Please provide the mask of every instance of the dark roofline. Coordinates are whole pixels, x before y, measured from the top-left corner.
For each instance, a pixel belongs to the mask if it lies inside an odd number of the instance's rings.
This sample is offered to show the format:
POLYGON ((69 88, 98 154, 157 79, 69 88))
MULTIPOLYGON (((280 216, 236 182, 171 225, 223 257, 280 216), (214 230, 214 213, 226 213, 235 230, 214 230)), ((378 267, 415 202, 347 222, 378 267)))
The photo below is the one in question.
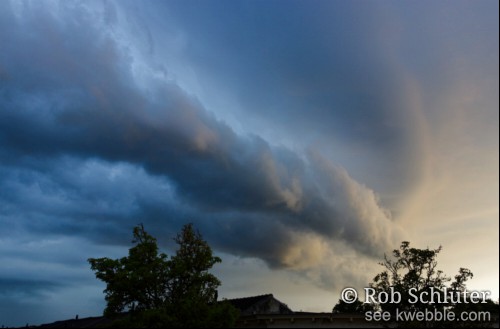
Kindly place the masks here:
POLYGON ((256 298, 254 299, 268 297, 272 297, 274 298, 273 294, 261 294, 263 295, 258 295, 254 296, 244 297, 228 299, 223 299, 222 301, 226 300, 229 301, 235 301, 251 299, 256 298))

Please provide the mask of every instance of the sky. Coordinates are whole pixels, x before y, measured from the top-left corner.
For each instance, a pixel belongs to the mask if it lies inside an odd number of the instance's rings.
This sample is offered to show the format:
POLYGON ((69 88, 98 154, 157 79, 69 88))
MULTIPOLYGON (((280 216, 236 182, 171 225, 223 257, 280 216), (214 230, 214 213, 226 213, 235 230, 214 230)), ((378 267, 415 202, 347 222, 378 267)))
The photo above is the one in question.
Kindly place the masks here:
POLYGON ((124 257, 131 246, 132 228, 140 222, 159 242, 162 249, 171 256, 175 247, 172 239, 185 223, 192 222, 224 262, 213 269, 222 282, 218 297, 233 298, 271 293, 294 310, 329 312, 345 287, 365 288, 382 269, 378 263, 404 240, 419 248, 442 248, 437 264, 451 278, 464 266, 475 274, 468 288, 491 291, 494 301, 499 297, 499 6, 497 1, 200 1, 0 1, 0 324, 9 326, 46 323, 70 318, 101 315, 105 305, 102 282, 96 279, 87 262, 88 257, 124 257))

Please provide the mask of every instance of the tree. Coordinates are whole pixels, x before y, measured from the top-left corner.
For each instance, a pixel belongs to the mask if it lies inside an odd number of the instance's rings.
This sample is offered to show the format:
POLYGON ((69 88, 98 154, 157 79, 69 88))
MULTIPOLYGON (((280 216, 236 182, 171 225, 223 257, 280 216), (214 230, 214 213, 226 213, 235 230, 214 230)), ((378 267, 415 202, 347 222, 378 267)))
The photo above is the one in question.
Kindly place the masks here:
POLYGON ((437 264, 436 257, 442 248, 432 250, 428 249, 423 250, 409 247, 409 242, 403 241, 399 249, 393 250, 393 254, 394 260, 384 256, 384 262, 378 263, 387 269, 374 277, 374 282, 369 285, 376 290, 375 296, 379 296, 380 292, 389 292, 391 287, 403 297, 401 299, 403 304, 387 303, 381 303, 382 310, 387 311, 393 311, 395 307, 402 307, 406 310, 418 308, 422 305, 418 303, 407 303, 410 297, 410 288, 420 292, 433 287, 441 290, 445 287, 445 283, 451 280, 445 276, 442 271, 436 269, 437 264))
MULTIPOLYGON (((454 303, 452 298, 445 298, 445 294, 456 294, 466 291, 465 281, 473 277, 472 271, 462 267, 448 288, 447 283, 452 280, 441 271, 437 269, 436 257, 443 248, 432 249, 423 249, 411 248, 409 242, 403 241, 398 249, 393 250, 393 259, 384 256, 384 262, 380 263, 386 270, 376 275, 370 285, 375 291, 373 297, 382 311, 388 311, 392 313, 406 311, 412 312, 421 311, 443 311, 445 308, 452 311, 460 303, 454 303), (400 301, 396 303, 386 302, 378 297, 381 296, 385 298, 385 294, 401 296, 400 301), (420 296, 434 296, 435 300, 431 303, 420 296)), ((421 323, 398 323, 399 326, 421 326, 421 323)), ((426 323, 427 326, 437 325, 441 326, 445 323, 426 323)))
POLYGON ((339 300, 332 310, 332 313, 335 314, 349 313, 352 314, 363 314, 369 311, 373 311, 374 310, 373 305, 366 303, 361 302, 358 298, 354 302, 350 303, 345 302, 343 299, 339 299, 339 300))
POLYGON ((142 224, 133 229, 134 238, 132 242, 137 244, 129 250, 129 256, 114 260, 107 258, 91 258, 88 260, 97 278, 105 282, 107 286, 105 290, 107 305, 104 313, 107 317, 119 314, 125 311, 141 311, 151 309, 158 309, 165 303, 168 297, 168 287, 170 283, 170 269, 166 254, 159 252, 156 239, 147 233, 142 224))
POLYGON ((217 302, 217 289, 221 283, 214 275, 208 272, 214 264, 221 262, 220 258, 214 256, 210 247, 199 232, 195 231, 192 224, 186 224, 174 240, 179 245, 176 254, 168 259, 166 254, 159 252, 156 239, 147 233, 142 225, 135 227, 133 233, 135 246, 129 249, 129 256, 114 260, 107 258, 89 258, 91 269, 96 272, 96 277, 107 284, 105 291, 107 306, 104 313, 108 316, 118 315, 127 310, 130 315, 114 323, 118 327, 228 327, 233 325, 238 315, 237 311, 228 302, 217 302))
POLYGON ((217 302, 217 289, 221 283, 209 270, 217 263, 221 262, 220 258, 214 256, 210 247, 198 231, 195 231, 192 224, 187 224, 174 240, 179 246, 175 255, 171 257, 170 266, 171 273, 169 313, 172 317, 170 322, 173 327, 222 327, 232 326, 238 316, 238 311, 227 302, 217 302))
POLYGON ((200 233, 195 231, 192 224, 187 224, 174 240, 179 246, 175 256, 171 258, 170 268, 172 278, 170 300, 173 303, 180 303, 187 297, 192 298, 208 304, 217 302, 217 289, 221 283, 209 270, 217 263, 221 262, 220 257, 214 257, 211 249, 207 242, 203 240, 200 233))

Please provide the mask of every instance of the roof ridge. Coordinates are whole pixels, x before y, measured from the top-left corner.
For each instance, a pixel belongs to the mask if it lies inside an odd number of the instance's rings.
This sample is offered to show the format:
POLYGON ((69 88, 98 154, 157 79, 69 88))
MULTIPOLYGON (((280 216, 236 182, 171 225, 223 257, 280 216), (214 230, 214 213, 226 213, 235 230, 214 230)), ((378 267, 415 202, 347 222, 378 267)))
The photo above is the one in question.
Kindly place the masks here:
POLYGON ((227 299, 228 300, 240 300, 253 298, 264 297, 274 297, 273 294, 263 294, 261 295, 252 296, 246 297, 235 298, 227 299))

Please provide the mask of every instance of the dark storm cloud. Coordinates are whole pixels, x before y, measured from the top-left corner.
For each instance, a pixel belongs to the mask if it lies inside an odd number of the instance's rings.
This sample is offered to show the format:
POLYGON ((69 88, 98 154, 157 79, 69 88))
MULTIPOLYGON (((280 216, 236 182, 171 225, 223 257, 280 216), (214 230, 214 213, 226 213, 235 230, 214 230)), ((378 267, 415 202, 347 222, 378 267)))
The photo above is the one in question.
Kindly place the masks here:
MULTIPOLYGON (((95 280, 86 263, 86 259, 91 255, 99 255, 103 253, 110 255, 116 254, 116 247, 96 246, 94 242, 90 243, 86 239, 76 237, 75 232, 66 232, 65 235, 43 232, 18 231, 13 227, 16 221, 4 222, 5 218, 3 212, 0 221, 6 230, 2 230, 0 238, 0 261, 2 268, 0 275, 0 324, 10 326, 47 322, 74 316, 76 312, 88 316, 102 313, 103 299, 95 300, 100 295, 102 288, 95 280)), ((19 214, 18 223, 24 220, 24 226, 29 225, 32 218, 23 218, 24 213, 18 209, 19 214)), ((0 205, 4 201, 0 199, 0 205)))
POLYGON ((368 3, 363 6, 350 2, 317 1, 312 5, 306 1, 291 1, 286 4, 276 1, 262 2, 257 6, 228 1, 185 5, 175 1, 164 5, 170 14, 169 21, 186 31, 185 48, 183 54, 197 70, 197 77, 209 96, 218 89, 231 86, 231 95, 238 106, 230 111, 243 119, 243 125, 257 129, 268 129, 276 136, 301 136, 299 140, 305 145, 320 142, 331 158, 349 168, 351 173, 388 194, 402 193, 414 181, 413 173, 417 146, 415 142, 418 126, 408 103, 409 95, 407 76, 402 70, 399 44, 405 24, 394 16, 394 6, 389 3, 380 4, 368 3), (398 176, 396 180, 376 179, 388 175, 398 176), (366 162, 359 159, 367 154, 366 162), (366 175, 366 171, 377 174, 366 175))
POLYGON ((382 20, 380 16, 389 18, 391 8, 369 3, 362 7, 352 2, 333 3, 326 1, 319 1, 312 5, 306 1, 290 1, 285 5, 277 1, 263 2, 258 6, 246 5, 229 1, 217 1, 210 3, 197 3, 190 6, 175 2, 166 4, 176 24, 189 32, 185 54, 203 72, 207 70, 210 77, 217 71, 217 76, 236 90, 245 109, 255 114, 276 120, 278 126, 283 122, 307 135, 312 127, 325 133, 336 130, 335 137, 377 148, 381 151, 389 151, 408 142, 399 140, 405 137, 401 130, 412 128, 404 121, 405 113, 394 102, 394 94, 403 90, 400 74, 387 40, 397 36, 400 26, 392 19, 382 20), (233 47, 224 47, 228 43, 233 47))
POLYGON ((64 285, 56 282, 50 281, 30 280, 26 280, 14 278, 0 278, 0 298, 12 297, 12 296, 24 298, 39 298, 43 296, 47 292, 51 292, 55 290, 64 286, 64 285))
MULTIPOLYGON (((37 319, 59 320, 83 307, 97 314, 105 301, 84 306, 84 294, 99 297, 103 287, 97 285, 85 259, 89 257, 122 257, 130 243, 132 226, 142 222, 169 253, 173 246, 172 238, 183 224, 191 220, 217 251, 248 264, 265 262, 286 290, 292 286, 276 268, 291 268, 303 279, 331 292, 345 284, 366 284, 369 274, 377 271, 373 257, 393 248, 405 235, 399 228, 403 215, 394 220, 382 204, 400 210, 404 207, 421 215, 403 223, 424 232, 425 240, 445 212, 436 212, 438 202, 460 214, 459 198, 448 204, 446 191, 447 180, 460 182, 470 172, 459 166, 461 157, 477 161, 479 170, 468 176, 475 181, 490 157, 498 147, 498 2, 408 3, 395 2, 359 3, 347 1, 252 1, 170 2, 92 1, 80 2, 0 1, 0 234, 1 290, 0 321, 7 312, 14 325, 25 324, 22 309, 37 306, 37 319), (421 189, 429 208, 419 206, 412 190, 418 179, 431 182, 431 189, 421 189), (432 167, 443 166, 441 174, 432 167), (386 203, 388 194, 395 203, 386 203)), ((252 274, 240 266, 222 274, 243 280, 252 274)), ((472 185, 448 185, 448 191, 476 191, 483 182, 472 185)), ((243 282, 235 293, 254 291, 257 285, 243 282)), ((315 293, 308 283, 297 289, 315 293)), ((252 283, 268 280, 265 273, 252 283)))
MULTIPOLYGON (((183 55, 196 70, 199 83, 206 89, 207 99, 219 89, 229 88, 237 106, 228 110, 250 129, 271 131, 271 136, 290 136, 291 144, 321 143, 322 151, 335 161, 345 166, 356 179, 376 188, 382 197, 408 195, 420 180, 425 157, 421 148, 423 129, 418 116, 425 112, 434 123, 443 112, 443 104, 437 104, 444 95, 449 95, 459 81, 488 81, 479 87, 489 100, 495 98, 499 80, 493 72, 498 71, 498 36, 496 3, 487 1, 481 3, 459 2, 452 6, 447 2, 418 2, 410 4, 393 1, 366 3, 362 6, 355 2, 315 1, 313 6, 307 1, 266 1, 257 5, 228 1, 186 4, 174 1, 164 4, 170 15, 168 21, 185 32, 183 55)), ((489 111, 489 122, 497 122, 497 111, 489 111)), ((477 104, 486 109, 491 104, 477 104)))
MULTIPOLYGON (((86 9, 78 7, 69 9, 82 13, 80 18, 69 21, 53 17, 46 9, 16 19, 5 3, 2 22, 16 27, 8 31, 2 28, 2 38, 14 40, 12 49, 2 55, 0 65, 6 77, 0 91, 0 139, 4 154, 20 157, 28 155, 42 159, 69 156, 82 159, 97 157, 111 162, 122 161, 143 167, 151 174, 168 177, 181 201, 207 214, 223 215, 228 212, 242 218, 243 227, 236 226, 227 234, 240 234, 244 229, 247 241, 264 238, 256 255, 276 264, 280 264, 280 258, 294 242, 289 236, 295 231, 312 232, 326 239, 342 239, 360 251, 375 254, 387 248, 393 238, 391 221, 377 203, 371 191, 355 182, 343 171, 314 156, 303 157, 285 148, 274 147, 258 136, 239 136, 227 125, 205 110, 199 102, 173 83, 154 81, 147 85, 147 93, 136 79, 132 68, 139 61, 131 56, 131 50, 113 39, 113 35, 100 32, 100 24, 90 16, 86 9), (252 227, 261 225, 274 234, 260 236, 252 227), (36 60, 30 60, 28 54, 37 53, 36 60), (266 220, 245 220, 260 216, 266 220)), ((48 221, 56 221, 60 217, 75 219, 115 217, 112 201, 101 217, 86 205, 87 210, 74 209, 62 202, 59 206, 43 201, 44 192, 35 204, 48 221), (58 210, 48 211, 49 206, 58 210)), ((55 192, 63 198, 80 193, 84 181, 69 187, 57 171, 51 171, 47 179, 57 181, 55 192)), ((83 204, 111 198, 115 191, 77 196, 83 204)), ((58 10, 68 10, 72 5, 60 5, 58 10)), ((125 211, 117 217, 129 217, 125 211)))
MULTIPOLYGON (((59 157, 52 159, 43 159, 28 157, 29 159, 20 160, 17 166, 0 166, 0 183, 3 187, 0 193, 0 223, 7 229, 0 231, 0 239, 6 239, 17 235, 19 240, 28 243, 33 239, 56 239, 61 236, 80 236, 102 245, 128 245, 131 240, 131 228, 142 222, 164 243, 169 240, 182 225, 193 218, 185 207, 176 201, 172 188, 167 180, 147 174, 142 168, 125 163, 111 163, 96 159, 83 160, 79 158, 59 157)), ((89 251, 81 251, 83 256, 75 258, 73 248, 69 248, 68 254, 54 253, 49 249, 43 256, 37 255, 36 260, 48 258, 47 262, 62 261, 66 264, 82 265, 89 256, 89 251)), ((15 249, 9 250, 4 248, 5 253, 23 259, 29 258, 30 251, 22 252, 15 249)))

